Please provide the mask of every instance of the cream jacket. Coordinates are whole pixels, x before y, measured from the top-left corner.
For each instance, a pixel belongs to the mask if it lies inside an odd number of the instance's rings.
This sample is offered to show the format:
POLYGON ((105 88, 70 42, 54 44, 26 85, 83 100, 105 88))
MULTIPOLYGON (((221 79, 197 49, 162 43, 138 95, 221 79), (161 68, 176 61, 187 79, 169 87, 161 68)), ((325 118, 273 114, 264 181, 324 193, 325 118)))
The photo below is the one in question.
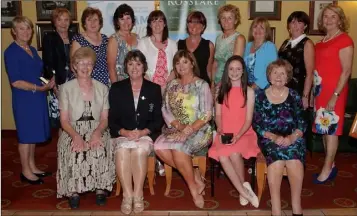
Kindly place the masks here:
MULTIPOLYGON (((68 111, 70 120, 71 122, 78 120, 82 115, 84 111, 84 102, 77 78, 72 80, 67 82, 60 86, 59 101, 59 109, 62 110, 68 111)), ((109 93, 108 87, 96 80, 92 79, 93 85, 93 98, 91 104, 92 115, 95 120, 99 121, 102 111, 109 108, 108 95, 108 91, 109 93)))

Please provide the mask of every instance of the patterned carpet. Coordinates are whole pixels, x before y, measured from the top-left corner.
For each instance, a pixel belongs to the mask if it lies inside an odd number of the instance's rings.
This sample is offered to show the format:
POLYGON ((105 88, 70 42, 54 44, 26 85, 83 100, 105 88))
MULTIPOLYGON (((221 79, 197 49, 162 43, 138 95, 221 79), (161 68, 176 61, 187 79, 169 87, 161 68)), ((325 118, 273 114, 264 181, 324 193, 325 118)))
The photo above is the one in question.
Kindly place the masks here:
MULTIPOLYGON (((21 171, 20 161, 17 149, 16 138, 3 137, 1 148, 1 208, 7 210, 15 209, 18 210, 45 210, 68 209, 67 199, 56 199, 56 184, 55 173, 50 177, 45 178, 45 184, 34 186, 28 184, 24 184, 19 181, 19 175, 21 171)), ((302 194, 302 205, 304 209, 343 208, 352 208, 357 206, 357 153, 339 153, 336 158, 336 163, 340 170, 334 183, 330 182, 325 185, 312 185, 312 174, 320 170, 323 163, 323 155, 315 152, 312 157, 308 154, 302 194)), ((197 210, 193 203, 189 192, 179 174, 174 174, 171 190, 168 197, 164 197, 165 183, 165 177, 157 176, 155 180, 156 184, 154 185, 155 195, 150 195, 147 185, 144 190, 146 210, 197 210)), ((209 169, 207 172, 207 186, 205 198, 205 209, 210 210, 242 210, 255 209, 251 206, 243 207, 239 204, 238 194, 226 178, 222 177, 215 180, 216 186, 214 198, 210 196, 210 192, 209 169)), ((38 146, 36 154, 37 162, 42 170, 56 172, 56 140, 53 141, 46 145, 38 146)), ((95 206, 95 197, 93 193, 89 193, 81 196, 80 210, 120 210, 121 196, 117 197, 110 197, 106 206, 102 207, 95 206)), ((289 184, 287 180, 283 180, 282 187, 282 209, 291 209, 289 184)), ((269 187, 265 188, 259 209, 270 209, 270 204, 269 187)))

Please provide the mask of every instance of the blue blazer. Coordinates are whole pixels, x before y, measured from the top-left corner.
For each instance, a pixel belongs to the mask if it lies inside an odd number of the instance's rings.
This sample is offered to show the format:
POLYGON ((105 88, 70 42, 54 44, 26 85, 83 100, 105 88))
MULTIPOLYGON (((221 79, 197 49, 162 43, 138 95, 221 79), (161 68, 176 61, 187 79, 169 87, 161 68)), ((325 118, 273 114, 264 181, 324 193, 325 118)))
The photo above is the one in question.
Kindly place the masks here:
MULTIPOLYGON (((257 80, 255 83, 259 88, 264 89, 269 85, 266 74, 267 66, 278 58, 277 50, 275 44, 269 41, 266 41, 256 52, 256 56, 254 68, 254 76, 255 76, 257 80)), ((245 50, 244 55, 244 59, 247 66, 248 64, 248 58, 253 42, 249 42, 246 47, 245 50)))

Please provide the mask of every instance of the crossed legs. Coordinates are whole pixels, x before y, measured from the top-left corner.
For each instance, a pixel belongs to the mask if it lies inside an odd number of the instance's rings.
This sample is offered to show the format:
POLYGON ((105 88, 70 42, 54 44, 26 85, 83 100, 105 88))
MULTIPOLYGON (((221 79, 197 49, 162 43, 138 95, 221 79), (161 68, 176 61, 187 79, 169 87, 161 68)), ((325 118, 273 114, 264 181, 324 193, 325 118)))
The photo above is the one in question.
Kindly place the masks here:
POLYGON ((280 192, 282 179, 285 165, 287 169, 287 173, 291 189, 291 198, 293 214, 302 214, 301 201, 301 193, 304 174, 304 170, 303 165, 299 160, 292 160, 284 161, 280 160, 273 163, 268 166, 267 174, 270 193, 271 199, 272 211, 272 215, 277 216, 282 215, 281 208, 281 203, 280 192))
POLYGON ((165 150, 156 150, 155 152, 158 157, 165 163, 172 167, 177 169, 180 172, 187 184, 194 201, 195 205, 200 208, 203 208, 204 204, 204 200, 202 195, 200 194, 199 193, 199 185, 195 180, 195 175, 191 156, 183 152, 178 151, 174 150, 167 149, 165 150))

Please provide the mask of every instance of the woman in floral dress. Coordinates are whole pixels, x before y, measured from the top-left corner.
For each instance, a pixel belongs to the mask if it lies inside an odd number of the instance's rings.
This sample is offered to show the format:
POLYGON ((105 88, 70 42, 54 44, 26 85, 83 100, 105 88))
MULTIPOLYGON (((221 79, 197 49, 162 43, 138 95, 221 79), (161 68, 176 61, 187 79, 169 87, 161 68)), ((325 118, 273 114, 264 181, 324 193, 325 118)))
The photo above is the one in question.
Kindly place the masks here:
POLYGON ((346 17, 342 9, 338 6, 333 5, 329 5, 322 10, 318 20, 319 28, 325 32, 326 36, 319 42, 315 45, 315 61, 316 69, 314 73, 314 89, 315 103, 314 107, 315 115, 315 121, 313 127, 313 131, 323 135, 323 141, 326 151, 326 155, 323 168, 320 174, 314 174, 314 183, 321 184, 329 180, 333 180, 337 175, 337 168, 334 163, 334 159, 338 146, 338 138, 343 132, 344 116, 348 92, 347 82, 351 74, 353 57, 353 41, 346 32, 348 28, 346 17))
POLYGON ((179 50, 174 57, 174 72, 178 78, 168 83, 164 96, 164 104, 162 110, 164 119, 167 125, 164 129, 162 135, 158 137, 154 145, 156 154, 167 164, 172 167, 178 169, 184 178, 189 188, 195 204, 198 208, 203 208, 204 202, 202 195, 205 186, 199 174, 193 170, 192 159, 193 155, 209 145, 212 138, 212 130, 209 121, 212 115, 213 104, 212 97, 208 83, 199 77, 199 72, 197 63, 192 53, 186 50, 179 50))

